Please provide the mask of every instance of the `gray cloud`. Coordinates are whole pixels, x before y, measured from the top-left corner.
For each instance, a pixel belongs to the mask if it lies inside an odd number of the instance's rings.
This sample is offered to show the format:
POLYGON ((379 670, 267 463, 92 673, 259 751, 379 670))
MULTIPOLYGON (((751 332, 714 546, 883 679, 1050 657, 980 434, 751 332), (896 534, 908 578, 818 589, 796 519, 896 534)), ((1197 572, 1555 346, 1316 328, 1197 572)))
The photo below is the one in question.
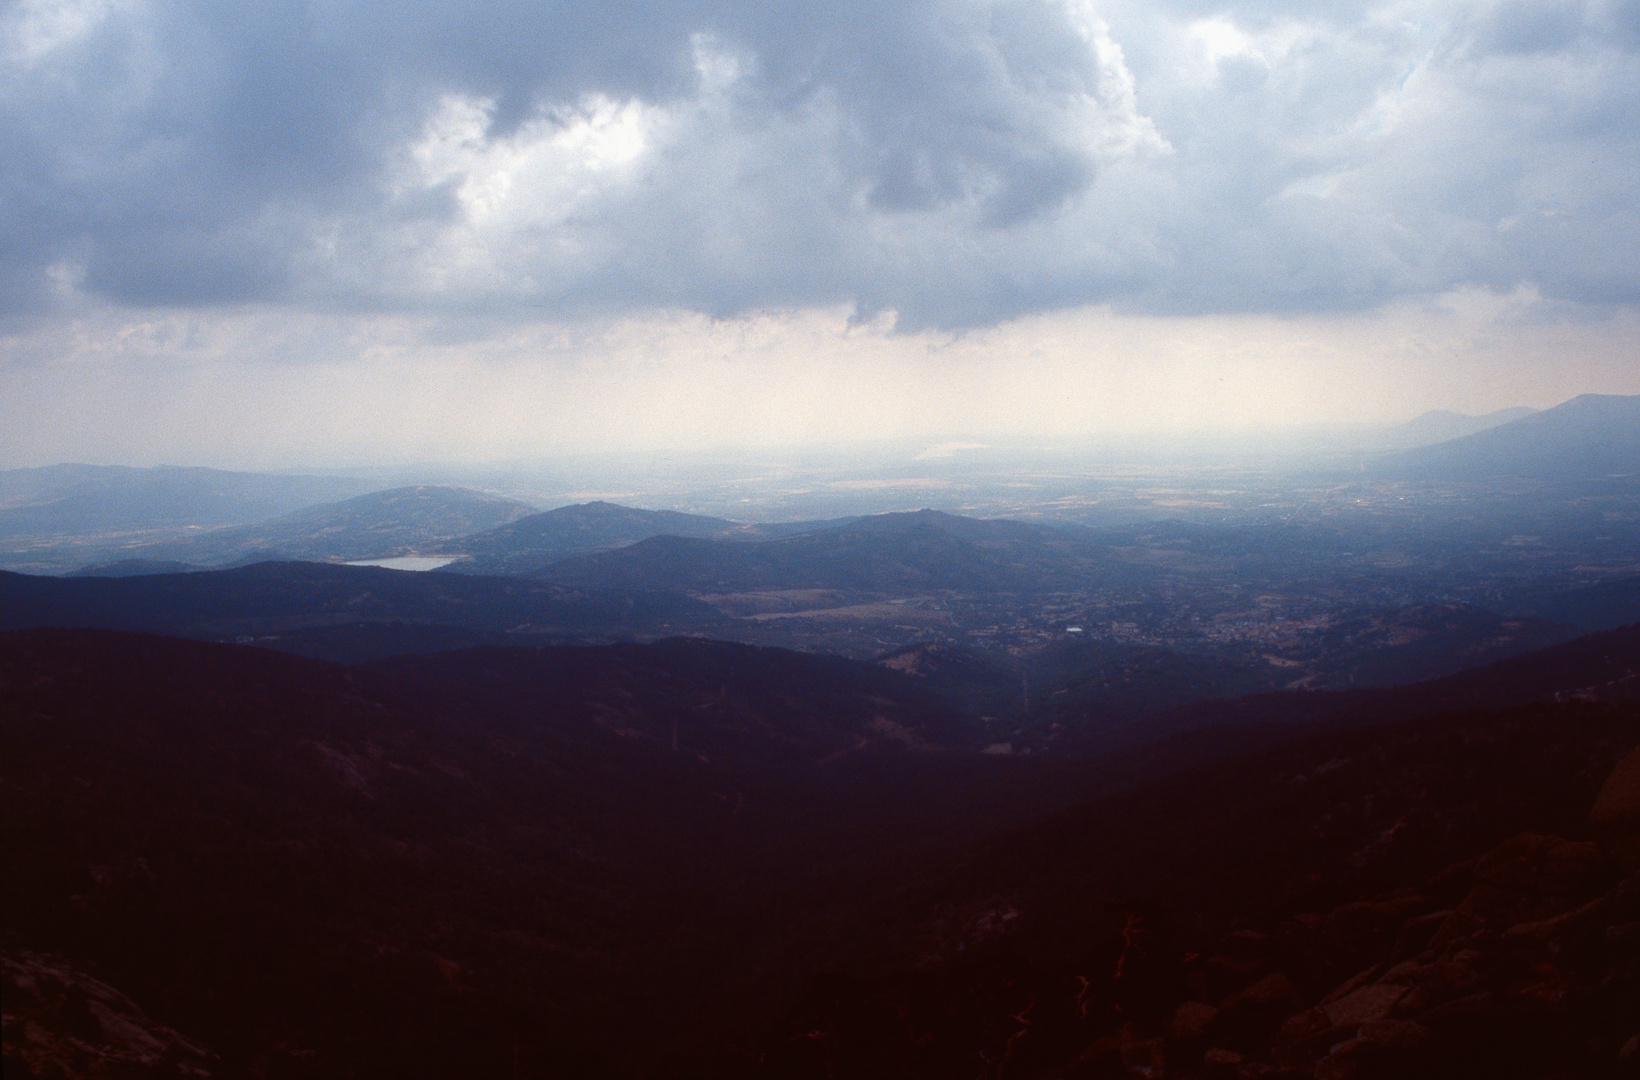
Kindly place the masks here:
POLYGON ((1144 311, 1342 310, 1465 285, 1534 286, 1553 298, 1624 305, 1639 300, 1640 4, 1584 2, 1434 5, 1115 3, 910 0, 868 5, 710 0, 697 3, 323 0, 238 4, 212 0, 21 0, 4 9, 0 108, 0 304, 15 313, 45 312, 75 290, 128 305, 209 305, 256 299, 352 308, 568 312, 675 306, 726 316, 763 308, 845 303, 900 312, 904 325, 970 326, 1040 310, 1099 301, 1144 311))

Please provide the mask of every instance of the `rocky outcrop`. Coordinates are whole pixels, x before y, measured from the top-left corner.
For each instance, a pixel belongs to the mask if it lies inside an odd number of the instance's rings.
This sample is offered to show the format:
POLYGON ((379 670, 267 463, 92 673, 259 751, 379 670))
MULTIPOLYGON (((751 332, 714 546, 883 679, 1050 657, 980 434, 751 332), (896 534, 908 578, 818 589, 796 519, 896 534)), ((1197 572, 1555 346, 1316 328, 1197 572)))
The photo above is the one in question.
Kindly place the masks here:
MULTIPOLYGON (((1640 874, 1628 874, 1594 846, 1542 833, 1524 833, 1433 878, 1426 888, 1292 919, 1271 937, 1243 931, 1227 938, 1213 955, 1187 963, 1192 988, 1201 998, 1178 1005, 1164 1042, 1146 1044, 1143 1066, 1126 1072, 1151 1077, 1276 1077, 1351 1080, 1517 1076, 1613 1076, 1638 1064, 1640 1028, 1640 874), (1303 990, 1337 966, 1341 954, 1358 962, 1362 942, 1376 946, 1363 969, 1307 1000, 1303 990), (1461 880, 1468 884, 1456 906, 1443 907, 1440 895, 1461 880), (1220 997, 1228 973, 1240 970, 1248 981, 1220 997)), ((1123 1056, 1139 1058, 1131 1039, 1123 1056)))
POLYGON ((58 957, 22 951, 0 955, 4 1003, 3 1019, 5 1076, 50 1077, 59 1080, 107 1080, 143 1077, 207 1078, 217 1070, 216 1056, 197 1042, 151 1020, 130 998, 58 957))
POLYGON ((1440 875, 1427 888, 1292 919, 1272 936, 1241 931, 1225 939, 1212 956, 1190 958, 1185 964, 1193 998, 1176 1006, 1164 1037, 1147 1038, 1131 1023, 1123 1037, 1090 1049, 1073 1075, 1308 1080, 1446 1080, 1511 1076, 1621 1077, 1640 1064, 1640 874, 1627 875, 1592 846, 1541 833, 1526 833, 1440 875), (1358 951, 1362 940, 1380 946, 1362 970, 1308 999, 1303 988, 1358 951), (1461 878, 1469 884, 1457 906, 1443 909, 1439 894, 1461 878), (1223 994, 1229 973, 1240 971, 1246 983, 1223 994))
POLYGON ((1591 815, 1591 826, 1596 842, 1607 855, 1630 873, 1640 871, 1640 750, 1636 750, 1621 762, 1602 788, 1591 815))

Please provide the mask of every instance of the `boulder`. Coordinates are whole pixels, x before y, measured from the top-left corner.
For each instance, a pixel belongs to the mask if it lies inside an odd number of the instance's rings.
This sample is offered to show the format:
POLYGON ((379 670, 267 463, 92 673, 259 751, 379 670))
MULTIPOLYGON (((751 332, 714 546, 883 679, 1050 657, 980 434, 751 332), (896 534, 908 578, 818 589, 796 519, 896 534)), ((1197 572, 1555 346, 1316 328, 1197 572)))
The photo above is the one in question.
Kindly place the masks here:
POLYGON ((1379 981, 1381 976, 1385 975, 1385 965, 1378 964, 1359 973, 1346 981, 1332 991, 1321 998, 1319 1004, 1325 1006, 1348 996, 1363 987, 1379 981))
POLYGON ((1600 849, 1628 873, 1640 872, 1640 749, 1636 749, 1622 760, 1607 779, 1597 798, 1590 816, 1591 830, 1600 849))
POLYGON ((1473 885, 1463 902, 1445 919, 1429 945, 1441 951, 1485 931, 1500 932, 1518 924, 1544 920, 1572 910, 1598 894, 1612 883, 1614 867, 1594 845, 1529 831, 1503 843, 1480 859, 1473 872, 1473 885))
POLYGON ((1406 987, 1390 984, 1376 984, 1362 987, 1344 998, 1322 1007, 1329 1023, 1335 1029, 1358 1027, 1363 1024, 1388 1017, 1395 1007, 1408 992, 1406 987))
POLYGON ((216 1056, 201 1045, 152 1020, 125 994, 78 969, 73 963, 60 957, 20 951, 0 956, 0 979, 5 1007, 5 1075, 11 1076, 15 1066, 23 1075, 59 1077, 63 1080, 100 1080, 105 1077, 170 1075, 206 1078, 217 1066, 216 1056))
POLYGON ((1406 921, 1399 932, 1394 948, 1394 955, 1398 957, 1410 957, 1418 955, 1426 949, 1444 921, 1452 913, 1449 909, 1417 916, 1406 921))
POLYGON ((1166 1075, 1166 1059, 1165 1040, 1160 1038, 1146 1039, 1135 1037, 1130 1029, 1124 1036, 1120 1046, 1120 1054, 1123 1065, 1133 1075, 1151 1080, 1158 1080, 1166 1075))
POLYGON ((1291 1016, 1280 1026, 1271 1043, 1271 1050, 1275 1060, 1287 1066, 1300 1067, 1310 1064, 1348 1034, 1334 1027, 1322 1008, 1316 1007, 1291 1016))
POLYGON ((1359 1038, 1371 1040, 1393 1051, 1408 1051, 1423 1045, 1429 1038, 1429 1030, 1415 1021, 1386 1019, 1363 1024, 1358 1033, 1359 1038))
POLYGON ((1220 1010, 1202 1002, 1188 1001, 1181 1004, 1175 1011, 1168 1030, 1168 1038, 1178 1042, 1190 1043, 1201 1041, 1220 1010))
POLYGON ((1275 972, 1225 999, 1219 1006, 1219 1013, 1212 1023, 1209 1034, 1219 1045, 1242 1052, 1250 1052, 1261 1047, 1285 1020, 1304 1007, 1304 1002, 1290 980, 1283 974, 1275 972))
POLYGON ((1450 1000, 1476 991, 1480 983, 1480 976, 1471 965, 1453 960, 1434 962, 1418 970, 1410 979, 1413 988, 1400 1002, 1402 1013, 1416 1017, 1450 1000))

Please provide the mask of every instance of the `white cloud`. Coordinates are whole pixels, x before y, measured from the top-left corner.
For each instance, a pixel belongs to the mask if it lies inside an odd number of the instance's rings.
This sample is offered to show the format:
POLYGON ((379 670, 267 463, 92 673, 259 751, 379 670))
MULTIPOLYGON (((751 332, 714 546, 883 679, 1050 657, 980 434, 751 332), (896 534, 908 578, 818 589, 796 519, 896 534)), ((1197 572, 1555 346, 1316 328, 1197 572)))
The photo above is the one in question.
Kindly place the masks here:
POLYGON ((202 303, 284 296, 357 307, 532 304, 566 312, 680 305, 720 314, 815 303, 900 311, 904 325, 966 325, 1093 301, 1161 311, 1353 309, 1432 289, 1528 282, 1569 299, 1632 302, 1638 284, 1615 236, 1629 238, 1640 93, 1636 43, 1599 4, 1385 3, 1356 7, 1243 5, 1211 14, 1114 0, 914 0, 841 13, 739 3, 648 5, 643 20, 543 18, 503 0, 455 25, 441 8, 402 7, 385 39, 316 9, 308 23, 273 9, 236 21, 219 0, 154 0, 147 6, 20 4, 7 24, 11 49, 49 60, 51 76, 13 75, 0 139, 8 139, 8 264, 14 308, 50 307, 45 270, 68 259, 86 266, 85 289, 123 302, 202 303))
POLYGON ((84 39, 108 18, 115 8, 114 0, 19 0, 0 16, 0 41, 4 42, 4 54, 9 63, 33 67, 53 53, 84 39))

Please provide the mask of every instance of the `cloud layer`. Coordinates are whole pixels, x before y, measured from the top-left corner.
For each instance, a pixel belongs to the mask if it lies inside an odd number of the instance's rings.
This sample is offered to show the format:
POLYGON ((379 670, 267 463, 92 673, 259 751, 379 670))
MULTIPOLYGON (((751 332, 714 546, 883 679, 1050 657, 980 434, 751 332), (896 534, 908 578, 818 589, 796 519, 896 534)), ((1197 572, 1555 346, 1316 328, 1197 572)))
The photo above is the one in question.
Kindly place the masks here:
POLYGON ((450 4, 431 0, 16 0, 0 19, 0 309, 24 321, 86 298, 129 308, 271 303, 345 312, 437 312, 538 318, 672 308, 717 315, 849 305, 863 317, 895 311, 903 327, 964 327, 1093 303, 1147 313, 1338 312, 1473 286, 1588 304, 1634 304, 1640 289, 1640 0, 1242 4, 923 0, 863 4, 739 0, 450 4))

